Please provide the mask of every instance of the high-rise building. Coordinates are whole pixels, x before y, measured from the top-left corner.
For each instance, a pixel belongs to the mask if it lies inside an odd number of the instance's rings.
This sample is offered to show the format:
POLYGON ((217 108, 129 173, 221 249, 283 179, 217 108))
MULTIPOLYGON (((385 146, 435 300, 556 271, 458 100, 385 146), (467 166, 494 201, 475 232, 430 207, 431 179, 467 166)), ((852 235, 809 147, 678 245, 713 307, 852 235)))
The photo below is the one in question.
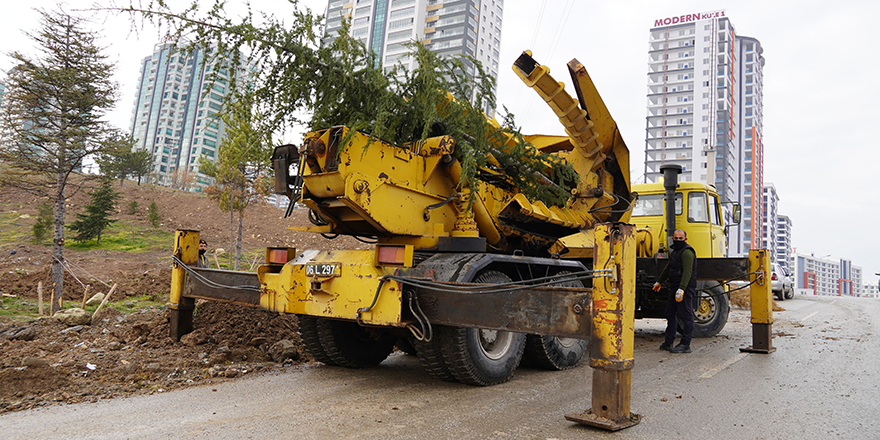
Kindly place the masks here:
MULTIPOLYGON (((428 49, 443 56, 468 55, 479 61, 487 73, 497 80, 500 52, 500 45, 503 8, 503 0, 466 0, 452 1, 432 0, 329 0, 326 12, 327 22, 324 43, 329 43, 338 34, 343 18, 351 20, 351 35, 362 42, 375 53, 381 66, 389 68, 399 63, 409 69, 415 68, 415 61, 408 54, 409 50, 404 43, 417 39, 422 40, 428 49)), ((466 65, 472 67, 471 63, 465 60, 466 65)), ((493 114, 495 109, 486 109, 493 114)))
POLYGON ((778 215, 776 225, 776 242, 775 249, 776 261, 785 268, 788 273, 793 273, 795 268, 794 256, 792 252, 792 227, 793 223, 789 217, 785 215, 778 215))
POLYGON ((760 43, 756 39, 738 36, 724 10, 656 19, 650 32, 646 131, 645 182, 657 182, 661 176, 660 167, 665 164, 678 164, 684 168, 680 180, 708 183, 715 186, 724 202, 741 202, 743 218, 740 226, 731 228, 729 251, 731 255, 742 255, 750 249, 768 246, 762 241, 763 217, 761 196, 763 189, 762 99, 763 58, 760 43))
POLYGON ((798 288, 805 289, 816 295, 851 296, 862 296, 864 285, 862 281, 862 267, 854 266, 851 261, 843 258, 836 261, 827 259, 828 256, 819 257, 797 254, 797 271, 795 279, 795 283, 798 288))
POLYGON ((137 92, 130 122, 130 133, 136 139, 135 150, 149 150, 153 159, 153 176, 158 184, 196 188, 208 183, 208 178, 199 172, 198 158, 203 156, 210 160, 216 160, 218 146, 225 133, 224 125, 216 115, 229 91, 230 74, 244 78, 244 69, 230 69, 226 66, 214 70, 212 58, 200 49, 184 52, 168 42, 155 45, 153 54, 144 58, 141 66, 137 92))
POLYGON ((763 186, 762 205, 763 216, 762 223, 762 240, 766 248, 772 250, 771 255, 772 261, 779 262, 775 251, 778 239, 777 227, 778 217, 778 204, 780 200, 775 187, 772 183, 763 186))

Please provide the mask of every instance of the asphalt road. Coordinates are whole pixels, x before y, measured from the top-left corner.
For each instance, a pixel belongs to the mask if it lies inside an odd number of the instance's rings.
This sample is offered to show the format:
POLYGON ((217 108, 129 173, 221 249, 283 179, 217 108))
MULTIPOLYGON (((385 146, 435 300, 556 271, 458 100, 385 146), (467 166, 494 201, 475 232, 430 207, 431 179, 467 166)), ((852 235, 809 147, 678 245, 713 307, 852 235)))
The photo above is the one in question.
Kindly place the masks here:
POLYGON ((521 368, 509 383, 483 388, 446 383, 429 377, 413 356, 395 355, 373 370, 353 370, 317 365, 296 366, 283 373, 252 376, 230 382, 153 395, 73 405, 51 407, 0 416, 0 438, 27 439, 223 438, 372 439, 579 439, 586 438, 643 439, 676 438, 737 439, 880 439, 880 423, 876 406, 880 399, 880 371, 875 363, 880 357, 880 301, 874 299, 798 296, 780 304, 788 310, 775 313, 773 355, 741 354, 738 349, 752 343, 748 312, 733 310, 729 324, 718 338, 694 340, 694 353, 674 355, 657 350, 664 324, 660 319, 636 322, 636 365, 633 371, 632 409, 643 416, 641 424, 612 434, 565 421, 564 414, 581 412, 590 406, 590 368, 585 366, 562 372, 548 372, 521 368))

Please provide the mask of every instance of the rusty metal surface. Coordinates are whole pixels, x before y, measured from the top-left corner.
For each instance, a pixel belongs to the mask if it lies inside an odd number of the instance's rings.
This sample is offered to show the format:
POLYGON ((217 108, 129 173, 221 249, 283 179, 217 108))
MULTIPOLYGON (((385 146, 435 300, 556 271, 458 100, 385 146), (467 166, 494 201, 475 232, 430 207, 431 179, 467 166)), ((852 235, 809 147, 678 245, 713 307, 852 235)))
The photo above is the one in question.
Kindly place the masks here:
MULTIPOLYGON (((260 293, 253 291, 211 287, 188 275, 185 280, 182 293, 182 297, 204 299, 231 303, 249 306, 258 307, 260 303, 260 293)), ((211 269, 193 268, 194 271, 215 283, 227 286, 261 286, 256 273, 217 270, 211 269)))
POLYGON ((765 324, 756 323, 752 324, 753 336, 753 345, 746 348, 740 348, 741 353, 742 352, 768 354, 775 352, 776 348, 772 346, 772 324, 765 324))
MULTIPOLYGON (((558 287, 537 287, 521 290, 515 290, 498 293, 464 293, 421 289, 415 290, 419 305, 432 325, 443 325, 511 331, 583 339, 588 339, 590 330, 589 315, 590 289, 558 287)), ((475 285, 454 283, 454 285, 475 285)))

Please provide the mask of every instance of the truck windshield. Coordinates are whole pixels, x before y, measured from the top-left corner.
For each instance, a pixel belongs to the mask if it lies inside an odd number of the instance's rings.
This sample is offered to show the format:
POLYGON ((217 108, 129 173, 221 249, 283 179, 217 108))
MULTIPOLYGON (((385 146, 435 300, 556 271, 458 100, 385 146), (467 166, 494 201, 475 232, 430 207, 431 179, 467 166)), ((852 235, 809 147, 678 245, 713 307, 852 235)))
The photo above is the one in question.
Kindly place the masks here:
MULTIPOLYGON (((663 201, 665 196, 662 194, 654 194, 652 195, 639 195, 639 196, 633 207, 632 216, 660 216, 664 215, 663 208, 663 201)), ((682 212, 682 193, 676 193, 675 200, 676 215, 680 215, 682 212)))

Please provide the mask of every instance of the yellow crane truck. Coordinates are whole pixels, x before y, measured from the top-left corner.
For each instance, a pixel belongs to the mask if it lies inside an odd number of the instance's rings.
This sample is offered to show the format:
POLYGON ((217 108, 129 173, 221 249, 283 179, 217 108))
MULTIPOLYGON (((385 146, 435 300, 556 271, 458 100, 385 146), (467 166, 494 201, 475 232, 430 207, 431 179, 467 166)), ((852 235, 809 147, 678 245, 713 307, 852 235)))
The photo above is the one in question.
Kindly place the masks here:
MULTIPOLYGON (((310 250, 270 248, 256 278, 248 280, 218 271, 198 269, 208 288, 174 275, 185 292, 173 300, 172 331, 177 337, 191 327, 191 314, 179 313, 192 308, 191 298, 203 297, 247 304, 297 316, 303 344, 314 358, 327 364, 358 368, 380 364, 396 347, 417 355, 429 373, 442 379, 476 385, 492 385, 508 380, 522 360, 541 368, 560 370, 576 366, 587 349, 592 323, 587 316, 596 303, 583 293, 597 279, 617 277, 608 270, 594 269, 594 247, 609 240, 594 227, 601 223, 636 223, 638 240, 636 315, 661 318, 669 292, 649 290, 665 261, 667 224, 686 229, 699 257, 699 272, 707 293, 697 303, 697 335, 716 335, 727 320, 727 296, 719 281, 747 273, 748 261, 723 258, 725 243, 718 194, 709 186, 683 183, 677 186, 676 209, 671 221, 662 217, 664 192, 660 185, 644 185, 631 192, 629 153, 617 127, 583 65, 574 59, 567 65, 577 93, 573 98, 527 51, 514 62, 513 71, 548 103, 565 129, 566 136, 536 135, 525 137, 534 148, 557 157, 575 169, 580 177, 565 206, 550 206, 522 195, 494 159, 478 173, 479 184, 473 192, 459 186, 463 166, 455 156, 456 140, 444 134, 398 146, 340 126, 308 132, 302 145, 276 147, 273 157, 277 191, 310 211, 311 225, 290 228, 332 236, 345 234, 376 242, 372 250, 310 250), (227 288, 234 283, 250 284, 239 289, 227 288), (534 329, 534 334, 516 329, 534 329)), ((494 147, 503 152, 513 140, 508 138, 494 147)))

